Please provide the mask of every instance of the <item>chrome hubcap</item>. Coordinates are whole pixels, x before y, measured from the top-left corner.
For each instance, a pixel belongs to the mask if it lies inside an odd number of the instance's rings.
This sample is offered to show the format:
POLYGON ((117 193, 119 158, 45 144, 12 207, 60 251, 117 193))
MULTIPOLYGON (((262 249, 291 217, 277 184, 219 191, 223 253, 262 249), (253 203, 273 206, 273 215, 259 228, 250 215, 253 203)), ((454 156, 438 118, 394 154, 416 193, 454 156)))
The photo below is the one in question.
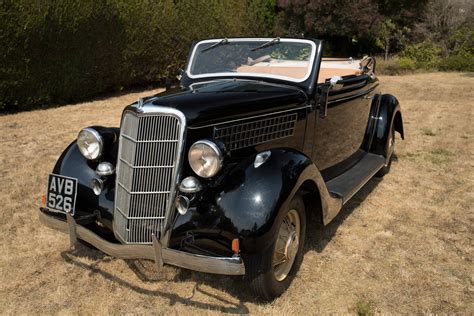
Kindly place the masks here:
POLYGON ((282 281, 288 276, 297 254, 299 246, 300 226, 300 220, 298 212, 292 208, 285 217, 280 227, 278 236, 274 251, 272 264, 275 277, 278 281, 282 281))
POLYGON ((389 138, 387 142, 387 156, 385 166, 387 166, 390 160, 394 150, 394 144, 395 142, 393 132, 391 132, 389 138))

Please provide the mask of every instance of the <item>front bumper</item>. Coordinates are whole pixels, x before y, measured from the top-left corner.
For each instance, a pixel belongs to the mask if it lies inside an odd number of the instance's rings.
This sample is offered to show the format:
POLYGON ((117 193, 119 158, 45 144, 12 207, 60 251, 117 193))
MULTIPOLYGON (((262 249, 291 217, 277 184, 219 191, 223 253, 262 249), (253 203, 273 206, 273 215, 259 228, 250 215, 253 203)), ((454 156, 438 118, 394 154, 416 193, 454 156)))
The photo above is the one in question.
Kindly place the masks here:
POLYGON ((145 259, 154 260, 158 269, 167 264, 191 270, 209 273, 227 275, 245 275, 245 269, 244 264, 240 256, 236 255, 231 257, 213 257, 194 254, 163 247, 157 238, 153 236, 153 245, 129 245, 112 243, 100 237, 90 230, 78 224, 71 215, 66 214, 67 222, 56 217, 47 214, 49 209, 40 208, 39 215, 40 221, 47 227, 69 234, 71 243, 73 246, 78 238, 90 244, 96 248, 110 256, 125 259, 145 259))

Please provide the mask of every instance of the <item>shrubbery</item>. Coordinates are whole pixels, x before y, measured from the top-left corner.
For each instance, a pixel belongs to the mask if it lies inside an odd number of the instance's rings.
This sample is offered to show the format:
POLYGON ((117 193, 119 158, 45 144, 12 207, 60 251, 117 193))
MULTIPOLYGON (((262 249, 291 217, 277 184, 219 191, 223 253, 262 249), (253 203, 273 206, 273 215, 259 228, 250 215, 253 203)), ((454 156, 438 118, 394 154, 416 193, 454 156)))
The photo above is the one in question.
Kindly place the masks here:
POLYGON ((394 75, 407 74, 416 72, 437 71, 451 71, 474 72, 474 55, 467 56, 457 55, 451 55, 444 58, 436 58, 435 62, 431 61, 427 63, 423 62, 417 62, 417 60, 406 57, 396 57, 384 61, 382 57, 377 59, 377 73, 384 75, 394 75))
POLYGON ((160 1, 138 0, 85 0, 81 1, 67 0, 34 1, 24 0, 1 0, 0 5, 0 50, 1 54, 0 73, 0 111, 12 111, 25 110, 39 105, 52 103, 59 104, 84 99, 105 91, 117 90, 126 87, 160 82, 163 78, 174 75, 184 62, 192 40, 211 37, 264 35, 273 30, 268 26, 273 23, 274 0, 243 1, 239 0, 164 0, 160 1))
POLYGON ((470 72, 474 72, 474 55, 465 56, 461 55, 452 55, 447 57, 442 60, 439 66, 439 69, 443 71, 457 71, 470 72))
MULTIPOLYGON (((457 71, 474 72, 474 31, 472 28, 473 22, 467 21, 454 29, 449 29, 449 34, 445 34, 443 44, 432 39, 406 45, 395 57, 385 61, 378 59, 378 69, 380 74, 399 74, 417 71, 434 71, 438 70, 445 71, 457 71)), ((441 14, 437 10, 435 14, 441 14)), ((441 39, 444 36, 438 35, 441 39)))
POLYGON ((103 92, 120 90, 127 87, 162 83, 166 77, 173 77, 184 64, 192 40, 214 37, 251 36, 281 36, 321 38, 325 40, 324 52, 333 56, 348 56, 383 53, 396 56, 386 61, 378 58, 378 73, 399 74, 421 70, 474 71, 474 42, 473 19, 474 5, 462 0, 445 1, 441 0, 405 1, 358 0, 345 4, 328 0, 312 0, 308 2, 299 0, 46 0, 39 1, 23 0, 0 0, 0 112, 25 110, 44 105, 67 103, 86 99, 103 92))
POLYGON ((400 74, 411 73, 417 71, 457 71, 474 72, 474 57, 473 46, 466 44, 466 41, 461 41, 458 48, 454 49, 444 58, 441 47, 431 42, 424 42, 407 46, 397 56, 385 61, 381 58, 378 59, 377 68, 379 74, 395 75, 400 74))
POLYGON ((415 62, 411 59, 407 58, 392 58, 385 61, 381 58, 377 58, 377 63, 376 70, 378 74, 391 75, 396 75, 414 72, 416 68, 415 62))
POLYGON ((440 56, 442 51, 441 47, 431 42, 424 42, 420 43, 406 46, 399 55, 414 62, 414 66, 418 69, 433 70, 437 69, 441 60, 440 56))

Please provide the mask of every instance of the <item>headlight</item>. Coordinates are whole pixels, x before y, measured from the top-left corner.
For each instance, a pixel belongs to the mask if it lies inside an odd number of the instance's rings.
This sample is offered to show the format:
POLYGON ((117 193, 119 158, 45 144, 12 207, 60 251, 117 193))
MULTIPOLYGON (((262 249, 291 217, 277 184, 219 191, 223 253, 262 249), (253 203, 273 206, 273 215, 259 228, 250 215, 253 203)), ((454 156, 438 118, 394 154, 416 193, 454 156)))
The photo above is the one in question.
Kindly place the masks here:
POLYGON ((190 149, 188 155, 189 162, 191 167, 196 174, 201 177, 206 178, 210 178, 218 173, 222 166, 222 159, 223 159, 221 151, 216 144, 210 141, 206 140, 200 140, 193 144, 190 149))
POLYGON ((103 149, 103 138, 95 129, 91 128, 85 128, 80 131, 77 140, 77 145, 80 151, 86 159, 92 160, 96 159, 101 156, 103 149))

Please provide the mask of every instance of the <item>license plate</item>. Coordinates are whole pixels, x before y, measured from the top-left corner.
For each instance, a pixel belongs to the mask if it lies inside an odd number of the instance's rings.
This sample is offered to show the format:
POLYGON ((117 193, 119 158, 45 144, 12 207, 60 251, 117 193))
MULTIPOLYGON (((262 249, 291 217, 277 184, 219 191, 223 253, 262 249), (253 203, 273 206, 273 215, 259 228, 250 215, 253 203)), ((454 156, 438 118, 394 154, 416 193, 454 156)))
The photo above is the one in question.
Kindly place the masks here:
POLYGON ((47 199, 47 207, 54 210, 74 215, 75 211, 75 206, 77 191, 77 179, 54 174, 49 174, 48 184, 47 199))

